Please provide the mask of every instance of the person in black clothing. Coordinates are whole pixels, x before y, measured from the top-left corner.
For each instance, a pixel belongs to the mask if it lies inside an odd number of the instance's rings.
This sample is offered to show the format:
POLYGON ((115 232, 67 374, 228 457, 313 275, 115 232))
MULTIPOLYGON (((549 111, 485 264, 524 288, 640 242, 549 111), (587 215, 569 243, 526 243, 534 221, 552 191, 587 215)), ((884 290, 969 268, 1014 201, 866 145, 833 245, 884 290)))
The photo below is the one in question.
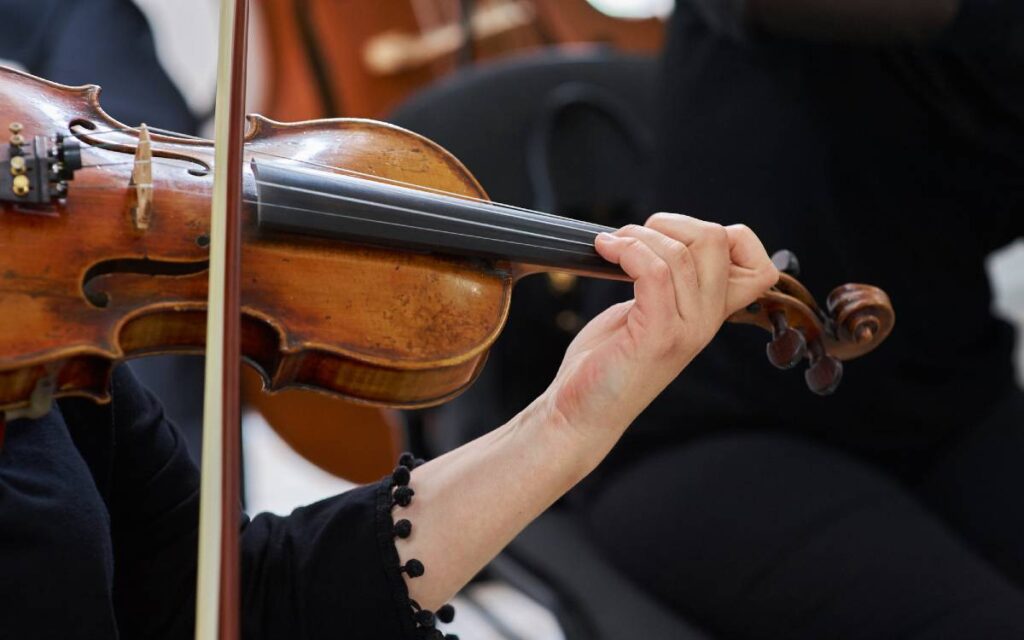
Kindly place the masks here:
POLYGON ((1013 330, 993 314, 984 258, 1024 234, 1024 4, 1013 0, 736 0, 679 0, 665 56, 656 207, 727 222, 741 219, 755 228, 770 249, 789 248, 801 259, 803 281, 815 292, 847 281, 875 283, 890 293, 898 317, 894 333, 870 358, 848 363, 846 379, 832 398, 812 397, 797 371, 771 377, 751 354, 763 350, 763 335, 730 326, 640 418, 577 504, 597 541, 624 572, 717 638, 1024 638, 1024 422, 1024 395, 1013 379, 1013 330))
MULTIPOLYGON (((598 237, 596 250, 634 277, 636 299, 613 306, 589 323, 570 347, 551 386, 513 419, 489 434, 425 464, 406 456, 390 478, 297 510, 285 518, 262 513, 241 523, 243 634, 246 638, 339 638, 361 640, 442 638, 434 623, 452 614, 443 604, 531 520, 597 466, 639 412, 709 342, 725 318, 763 293, 779 276, 758 240, 746 226, 724 226, 664 213, 641 225, 598 237)), ((157 400, 122 366, 113 375, 110 404, 101 406, 80 398, 63 398, 42 418, 8 420, 0 456, 0 639, 49 638, 188 638, 193 634, 198 513, 198 473, 180 433, 166 418, 157 400)), ((66 82, 109 81, 115 98, 104 103, 118 116, 180 128, 169 108, 157 121, 147 114, 128 115, 142 98, 167 98, 166 106, 180 105, 180 99, 157 65, 144 19, 129 2, 51 0, 35 4, 32 12, 11 11, 15 30, 26 38, 0 44, 1 56, 66 82), (88 44, 72 35, 87 30, 88 44)), ((0 288, 1 324, 17 322, 18 310, 0 288)), ((21 278, 17 264, 4 263, 5 272, 21 278)))

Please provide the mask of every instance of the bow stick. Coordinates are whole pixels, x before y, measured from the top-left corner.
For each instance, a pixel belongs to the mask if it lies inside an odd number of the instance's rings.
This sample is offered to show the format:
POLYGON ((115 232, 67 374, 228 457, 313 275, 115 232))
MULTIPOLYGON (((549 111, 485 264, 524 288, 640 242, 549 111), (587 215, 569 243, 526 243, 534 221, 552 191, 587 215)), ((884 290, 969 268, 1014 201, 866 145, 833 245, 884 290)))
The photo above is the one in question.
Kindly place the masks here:
POLYGON ((221 0, 215 129, 214 191, 212 196, 203 430, 195 639, 200 640, 238 640, 240 631, 240 558, 239 543, 240 497, 239 371, 241 364, 240 341, 240 292, 242 175, 248 10, 248 0, 221 0))

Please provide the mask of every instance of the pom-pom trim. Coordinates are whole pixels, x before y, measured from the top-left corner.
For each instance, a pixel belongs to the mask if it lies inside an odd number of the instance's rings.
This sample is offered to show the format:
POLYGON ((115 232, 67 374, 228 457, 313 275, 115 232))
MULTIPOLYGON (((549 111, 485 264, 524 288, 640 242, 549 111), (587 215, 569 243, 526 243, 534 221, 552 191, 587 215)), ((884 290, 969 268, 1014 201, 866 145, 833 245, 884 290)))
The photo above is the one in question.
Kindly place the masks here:
POLYGON ((399 459, 399 466, 382 481, 378 501, 378 530, 387 533, 379 535, 390 565, 394 570, 392 584, 396 601, 405 605, 411 613, 411 637, 420 640, 459 640, 455 634, 445 634, 436 628, 437 621, 448 624, 454 619, 455 609, 448 603, 434 612, 423 608, 408 596, 408 590, 403 579, 403 574, 413 580, 425 574, 426 568, 420 560, 411 557, 402 565, 393 541, 397 538, 407 539, 412 533, 412 523, 407 519, 393 520, 392 509, 409 507, 416 493, 410 485, 412 470, 425 462, 405 452, 399 459))

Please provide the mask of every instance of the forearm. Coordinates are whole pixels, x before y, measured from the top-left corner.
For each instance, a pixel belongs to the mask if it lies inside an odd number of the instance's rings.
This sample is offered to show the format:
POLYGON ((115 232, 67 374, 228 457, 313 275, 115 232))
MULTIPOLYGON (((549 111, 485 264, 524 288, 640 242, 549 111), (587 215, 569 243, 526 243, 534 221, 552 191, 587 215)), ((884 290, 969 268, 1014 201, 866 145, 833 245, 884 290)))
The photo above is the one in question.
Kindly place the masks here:
POLYGON ((577 429, 567 428, 548 408, 543 396, 504 426, 414 470, 411 485, 417 494, 411 505, 395 515, 414 522, 413 535, 396 543, 402 562, 414 557, 424 563, 427 572, 421 577, 407 580, 411 597, 429 610, 441 605, 463 586, 496 555, 528 524, 590 472, 613 446, 621 432, 603 430, 584 440, 577 429))

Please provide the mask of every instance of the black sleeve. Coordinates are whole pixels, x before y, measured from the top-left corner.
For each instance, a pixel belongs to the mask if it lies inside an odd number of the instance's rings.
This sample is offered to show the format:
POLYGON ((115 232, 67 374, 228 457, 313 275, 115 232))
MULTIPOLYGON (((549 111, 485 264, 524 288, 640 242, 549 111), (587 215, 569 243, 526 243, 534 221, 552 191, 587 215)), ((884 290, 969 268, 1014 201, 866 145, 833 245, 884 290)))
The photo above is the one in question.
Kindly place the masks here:
POLYGON ((340 496, 297 509, 286 518, 264 513, 257 516, 243 529, 244 638, 363 639, 367 640, 417 638, 410 602, 393 541, 390 481, 377 484, 361 487, 340 496))
MULTIPOLYGON (((279 638, 368 640, 421 638, 407 590, 394 543, 393 505, 412 498, 408 482, 408 471, 398 470, 393 477, 299 509, 286 518, 265 514, 242 522, 243 621, 246 638, 279 638)), ((122 637, 192 637, 199 493, 198 472, 177 429, 165 419, 158 402, 134 380, 126 366, 119 368, 113 379, 114 452, 109 496, 115 559, 115 604, 122 637)))

